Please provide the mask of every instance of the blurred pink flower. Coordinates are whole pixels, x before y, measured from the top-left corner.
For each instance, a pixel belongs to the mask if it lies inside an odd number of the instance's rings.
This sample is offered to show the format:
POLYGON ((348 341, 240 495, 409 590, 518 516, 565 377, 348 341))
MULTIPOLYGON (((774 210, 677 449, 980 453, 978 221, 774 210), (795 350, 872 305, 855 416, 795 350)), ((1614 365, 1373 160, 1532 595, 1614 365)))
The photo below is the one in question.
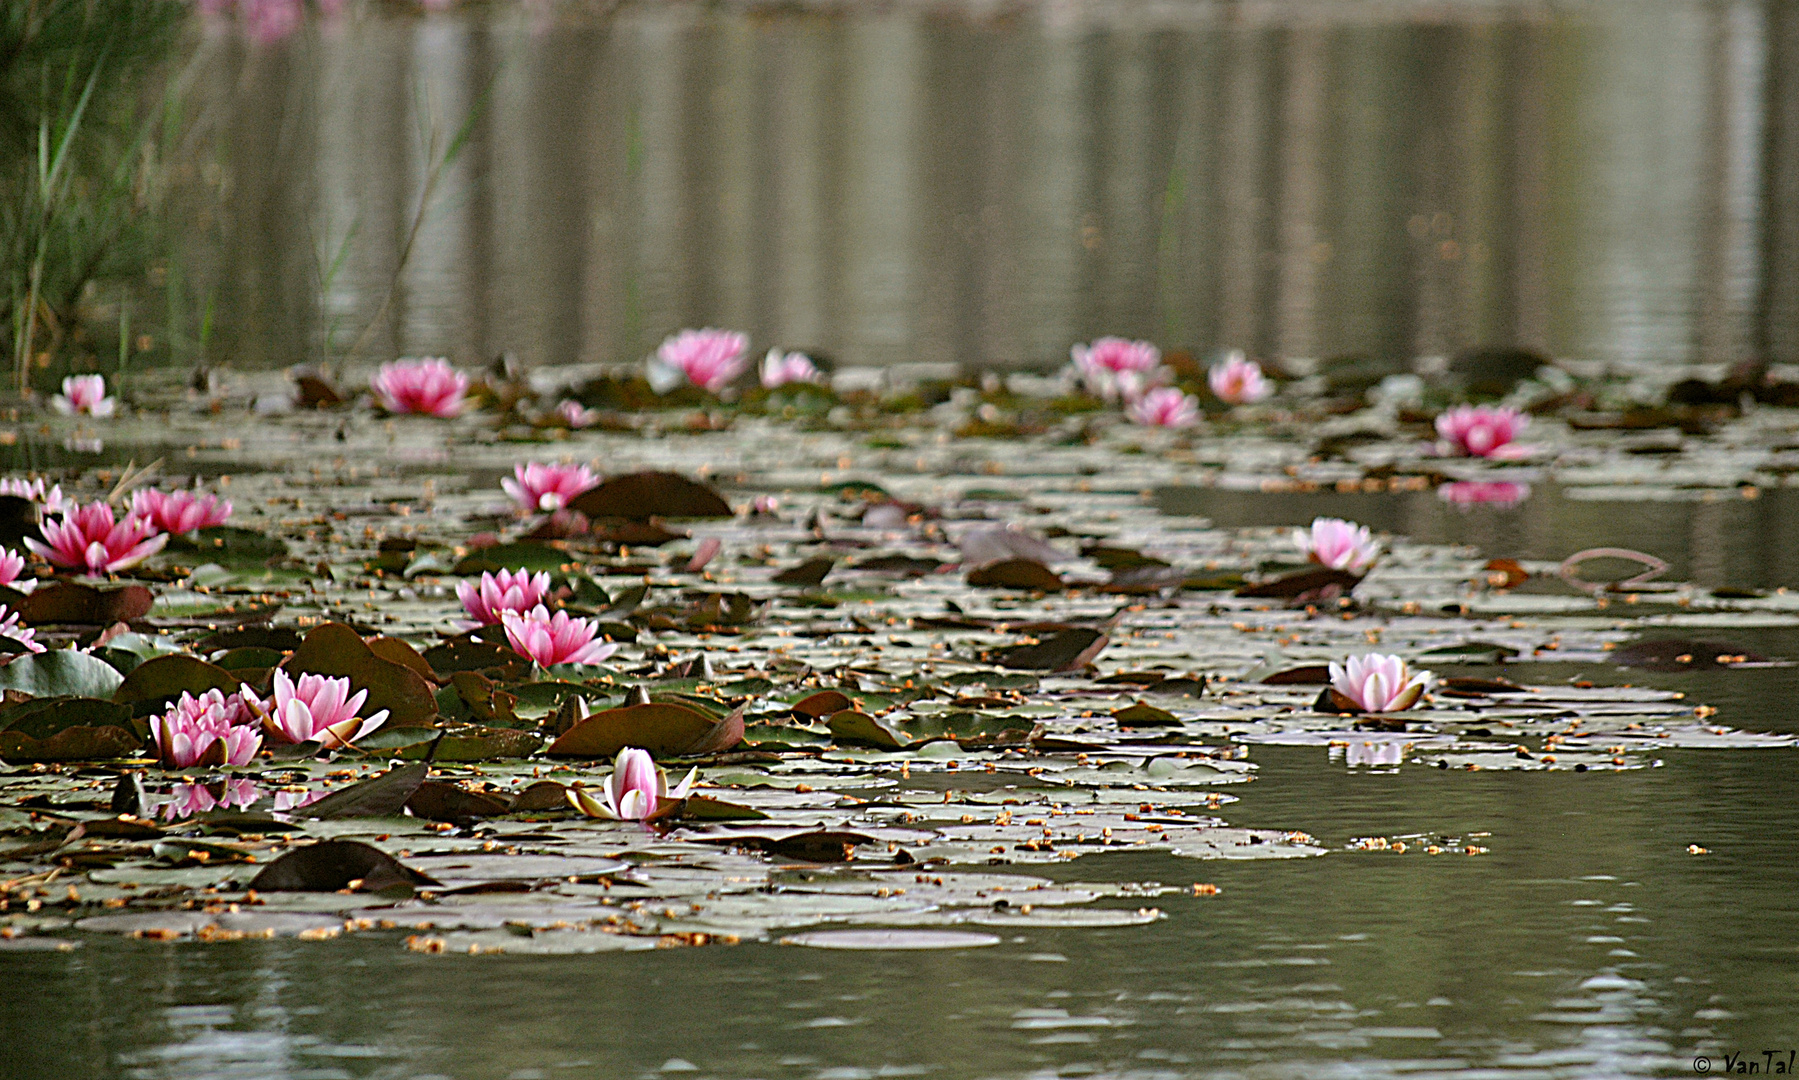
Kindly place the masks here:
POLYGON ((113 508, 102 500, 68 511, 56 519, 47 519, 38 526, 45 542, 28 537, 24 539, 25 546, 63 569, 82 570, 89 576, 99 576, 134 566, 163 547, 169 538, 149 522, 131 515, 122 522, 115 522, 113 508))
POLYGON ((1294 530, 1293 540, 1308 559, 1329 568, 1359 573, 1373 564, 1380 555, 1380 544, 1373 540, 1369 528, 1342 519, 1317 517, 1308 530, 1294 530))
POLYGON ((803 353, 797 352, 782 353, 780 349, 770 349, 760 364, 759 375, 761 385, 767 389, 774 389, 792 382, 815 383, 820 382, 821 374, 811 359, 803 353))
POLYGON ((59 485, 53 485, 47 491, 43 478, 30 481, 17 478, 0 479, 0 495, 8 495, 28 499, 37 504, 43 512, 58 513, 66 512, 75 506, 75 501, 63 495, 59 485))
POLYGON ((501 487, 527 512, 552 512, 561 508, 578 495, 596 486, 601 479, 585 465, 559 463, 555 464, 532 462, 515 465, 514 478, 502 478, 501 487))
POLYGON ((444 418, 455 417, 462 410, 470 379, 439 358, 403 359, 381 365, 376 375, 371 378, 371 388, 381 406, 392 414, 408 413, 444 418))
POLYGON ((1129 404, 1126 411, 1131 420, 1141 425, 1177 428, 1190 426, 1196 421, 1199 411, 1197 399, 1191 395, 1183 394, 1178 388, 1164 387, 1150 390, 1129 404))
POLYGON ((10 549, 0 547, 0 585, 11 585, 18 580, 20 574, 24 571, 26 564, 24 556, 10 549))
POLYGON ((747 365, 748 335, 738 332, 708 328, 699 330, 685 329, 667 339, 657 348, 656 361, 682 374, 689 383, 713 393, 720 392, 742 373, 747 365))
POLYGON ((173 534, 183 534, 222 524, 229 518, 232 512, 231 501, 209 494, 203 495, 183 488, 170 493, 151 488, 134 492, 131 515, 148 521, 162 531, 173 534))
POLYGON ((11 611, 6 605, 0 605, 0 631, 0 637, 8 638, 20 644, 30 653, 42 653, 46 651, 44 646, 35 640, 35 632, 33 628, 21 625, 19 613, 11 611))
POLYGON ((1275 387, 1265 379, 1259 363, 1246 359, 1241 350, 1232 350, 1223 361, 1208 370, 1208 384, 1213 394, 1220 400, 1229 404, 1247 404, 1261 401, 1273 393, 1275 387))
POLYGON ((600 663, 617 651, 617 644, 596 639, 597 629, 590 620, 570 617, 567 612, 558 611, 553 615, 541 604, 527 612, 501 611, 501 624, 512 648, 518 653, 545 667, 566 663, 582 665, 600 663))
POLYGON ((539 605, 551 588, 551 577, 546 571, 531 575, 524 568, 514 571, 501 570, 497 575, 483 571, 479 583, 465 580, 456 585, 457 594, 467 612, 475 621, 464 626, 471 629, 481 626, 500 624, 503 611, 526 612, 539 605))
POLYGON ((254 758, 263 738, 251 721, 253 717, 239 694, 225 695, 217 688, 196 697, 185 691, 151 727, 159 762, 166 768, 186 768, 194 766, 244 765, 254 758))
POLYGON ((389 710, 379 710, 364 719, 357 716, 368 695, 366 689, 350 695, 350 678, 303 673, 296 682, 285 670, 278 668, 273 673, 272 697, 264 701, 247 688, 242 692, 246 703, 260 718, 263 729, 276 742, 296 744, 317 740, 324 749, 340 748, 383 725, 389 710))
POLYGON ((1520 457, 1529 451, 1514 444, 1515 437, 1529 424, 1529 417, 1510 407, 1502 406, 1476 406, 1462 405, 1440 414, 1434 422, 1441 439, 1437 447, 1440 454, 1482 457, 1520 457))
POLYGON ((1348 658, 1344 664, 1329 663, 1332 691, 1355 708, 1372 713, 1400 711, 1414 706, 1432 681, 1433 675, 1428 671, 1410 672, 1402 658, 1391 655, 1372 653, 1348 658))
POLYGON ((569 802, 589 817, 616 820, 642 820, 654 815, 662 801, 686 798, 698 772, 695 768, 674 788, 669 788, 666 772, 656 765, 648 751, 624 746, 616 757, 614 770, 602 785, 603 801, 594 800, 583 787, 572 787, 567 790, 569 802))
POLYGON ((553 409, 553 416, 561 420, 572 429, 583 429, 594 425, 603 417, 600 410, 586 408, 574 400, 564 399, 553 409))
POLYGON ((1531 490, 1531 485, 1508 481, 1459 481, 1442 484, 1437 489, 1439 497, 1448 502, 1464 506, 1482 503, 1488 503, 1506 506, 1514 505, 1529 497, 1531 490))
POLYGON ((1152 384, 1151 374, 1160 366, 1161 354, 1152 343, 1107 336, 1096 339, 1090 344, 1077 344, 1071 347, 1071 357, 1077 373, 1089 390, 1110 401, 1122 396, 1130 398, 1132 386, 1140 393, 1152 384))
POLYGON ((115 412, 116 400, 106 395, 105 378, 99 374, 67 376, 62 383, 62 393, 52 397, 51 405, 57 412, 65 414, 85 414, 97 417, 109 417, 115 412))

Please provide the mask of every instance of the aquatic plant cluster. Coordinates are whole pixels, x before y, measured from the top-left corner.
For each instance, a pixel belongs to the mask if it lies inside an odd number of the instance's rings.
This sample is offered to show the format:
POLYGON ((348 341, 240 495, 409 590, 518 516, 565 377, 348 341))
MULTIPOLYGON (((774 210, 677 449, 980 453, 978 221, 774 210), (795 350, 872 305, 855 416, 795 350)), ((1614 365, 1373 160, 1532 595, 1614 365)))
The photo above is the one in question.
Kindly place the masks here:
MULTIPOLYGON (((1329 851, 1302 828, 1250 829, 1229 822, 1230 787, 1254 777, 1257 745, 1316 746, 1355 769, 1630 771, 1679 746, 1792 747, 1791 738, 1737 733, 1667 690, 1457 675, 1463 662, 1633 656, 1628 619, 1556 624, 1543 611, 1598 612, 1611 596, 1581 576, 1586 551, 1557 566, 1490 563, 1323 515, 1298 530, 1173 527, 1146 495, 1239 446, 1234 433, 1292 428, 1330 439, 1305 398, 1236 354, 1206 367, 1120 337, 1074 347, 1071 367, 1032 405, 997 380, 862 396, 814 358, 775 348, 752 370, 747 335, 696 329, 670 336, 640 368, 571 384, 479 376, 440 360, 394 360, 371 374, 365 404, 313 372, 275 408, 266 392, 195 412, 180 395, 71 384, 50 422, 91 426, 141 460, 214 459, 208 485, 100 466, 0 483, 17 504, 17 543, 0 549, 0 687, 0 807, 111 777, 107 812, 41 817, 0 858, 82 868, 84 899, 63 911, 11 912, 18 932, 102 931, 200 937, 412 927, 422 949, 569 951, 765 938, 796 925, 791 896, 805 895, 829 933, 964 934, 980 926, 1048 924, 1049 915, 995 910, 992 897, 1023 889, 1039 913, 1107 896, 1168 897, 1178 887, 1144 882, 1053 883, 1016 869, 1129 848, 1198 860, 1316 857, 1329 851), (764 885, 797 860, 856 904, 764 885), (255 409, 263 426, 253 446, 217 434, 224 408, 255 409), (683 896, 673 914, 619 907, 608 891, 623 881, 640 897, 683 896), (152 873, 172 888, 143 897, 120 885, 152 873), (702 874, 711 887, 699 901, 677 873, 702 874), (1029 432, 1033 408, 1061 426, 1029 432)), ((1352 475, 1309 443, 1255 482, 1288 491, 1318 475, 1405 491, 1468 485, 1468 503, 1508 504, 1488 489, 1539 478, 1562 440, 1519 451, 1520 409, 1372 407, 1368 418, 1400 431, 1352 475)), ((1725 599, 1653 580, 1666 565, 1626 549, 1648 568, 1627 583, 1655 599, 1632 614, 1787 602, 1779 596, 1725 599)), ((1671 660, 1726 666, 1763 662, 1737 646, 1690 644, 1671 660)), ((1079 925, 1133 925, 1163 916, 1148 906, 1079 912, 1079 925)), ((1479 855, 1486 843, 1446 835, 1419 850, 1479 855)), ((1218 895, 1197 880, 1181 896, 1218 895)))

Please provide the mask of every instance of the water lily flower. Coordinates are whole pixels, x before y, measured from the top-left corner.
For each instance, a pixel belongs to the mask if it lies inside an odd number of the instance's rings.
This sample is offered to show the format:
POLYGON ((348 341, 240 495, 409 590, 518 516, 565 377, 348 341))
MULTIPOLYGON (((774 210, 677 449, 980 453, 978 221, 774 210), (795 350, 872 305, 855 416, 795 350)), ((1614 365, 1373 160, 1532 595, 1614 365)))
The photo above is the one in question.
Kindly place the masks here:
POLYGON ((742 373, 747 364, 748 335, 740 332, 708 328, 699 330, 685 329, 665 339, 657 350, 655 360, 664 368, 680 373, 688 383, 713 393, 723 390, 742 373))
POLYGON ((379 710, 364 719, 358 714, 368 695, 366 688, 351 696, 349 678, 304 674, 296 681, 284 670, 278 668, 273 672, 272 697, 266 700, 258 698, 246 688, 244 698, 253 711, 260 716, 263 729, 276 742, 295 744, 316 741, 325 749, 341 748, 382 725, 388 716, 388 710, 379 710))
POLYGON ((821 374, 812 360, 801 352, 783 352, 777 348, 770 350, 760 363, 759 376, 762 387, 771 390, 792 382, 815 383, 820 381, 821 374))
POLYGON ((1488 458, 1522 456, 1527 452, 1513 441, 1529 423, 1529 417, 1513 408, 1504 406, 1475 406, 1463 405, 1440 414, 1434 424, 1440 437, 1438 452, 1445 455, 1458 455, 1488 458))
POLYGON ((9 548, 0 548, 0 585, 13 586, 27 565, 24 556, 9 548))
POLYGON ((195 766, 242 765, 252 760, 261 744, 262 735, 251 721, 253 717, 239 694, 226 696, 216 688, 196 697, 185 691, 151 727, 159 762, 166 768, 186 768, 195 766))
POLYGON ((116 406, 115 398, 107 396, 104 376, 98 374, 69 376, 62 381, 62 393, 52 397, 51 404, 56 411, 65 415, 84 414, 96 417, 108 417, 114 414, 116 406))
POLYGON ((500 621, 511 647, 518 653, 545 667, 566 663, 583 665, 600 663, 618 650, 618 644, 597 639, 597 628, 591 620, 570 617, 566 611, 557 611, 553 615, 540 603, 528 612, 502 611, 500 621))
POLYGON ((551 414, 565 423, 572 429, 584 429, 598 423, 603 415, 600 410, 587 408, 572 399, 565 399, 557 403, 551 414))
POLYGON ((133 493, 132 516, 146 520, 162 531, 172 534, 184 534, 223 524, 231 516, 233 508, 230 501, 211 494, 204 495, 185 489, 169 492, 153 489, 146 489, 133 493))
POLYGON ((1376 561, 1380 553, 1380 544, 1373 539, 1369 528, 1342 519, 1316 517, 1308 530, 1295 530, 1292 535, 1295 543, 1308 560, 1332 569, 1361 573, 1376 561))
POLYGON ((75 506, 75 502, 63 494, 59 485, 52 485, 47 491, 43 478, 30 481, 17 478, 0 479, 0 495, 8 495, 27 499, 37 504, 43 512, 54 513, 66 512, 75 506))
POLYGON ((1160 366, 1161 352, 1151 343, 1108 336, 1096 339, 1090 344, 1077 344, 1071 347, 1071 357, 1077 373, 1089 389, 1109 402, 1121 396, 1129 397, 1128 387, 1134 383, 1140 390, 1147 389, 1151 373, 1160 366))
POLYGON ((26 651, 33 653, 44 653, 46 648, 35 640, 35 630, 31 627, 20 625, 20 613, 12 611, 5 605, 0 605, 0 637, 8 638, 24 647, 26 651))
POLYGON ((1141 425, 1177 428, 1190 426, 1196 421, 1199 414, 1199 406, 1196 398, 1170 386, 1150 390, 1129 404, 1126 411, 1131 420, 1141 425))
POLYGON ((1330 662, 1331 689, 1336 703, 1371 713, 1395 712, 1410 708, 1416 704, 1433 679, 1430 671, 1411 672, 1400 656, 1372 653, 1348 658, 1344 664, 1330 662))
POLYGON ((444 418, 455 417, 462 410, 469 381, 467 376, 455 370, 442 358, 403 359, 381 365, 376 375, 371 378, 371 388, 382 407, 392 413, 407 413, 444 418))
POLYGON ((551 577, 546 571, 531 575, 525 568, 514 571, 500 571, 497 575, 484 571, 478 583, 465 580, 456 584, 457 595, 474 622, 464 626, 471 629, 481 626, 500 624, 502 612, 511 611, 521 613, 538 606, 551 588, 551 577))
POLYGON ((580 494, 598 485, 600 478, 584 465, 562 463, 552 464, 532 462, 515 465, 514 478, 503 478, 500 485, 527 513, 556 511, 580 494))
POLYGON ((1440 485, 1437 490, 1439 497, 1448 502, 1462 506, 1485 503, 1507 506, 1515 505, 1530 496, 1531 485, 1509 481, 1457 481, 1440 485))
POLYGON ((230 778, 221 783, 207 784, 183 782, 172 786, 169 799, 156 804, 152 809, 153 814, 158 811, 165 820, 176 820, 220 808, 249 808, 260 798, 260 789, 253 780, 246 778, 230 778))
POLYGON ((99 576, 134 566, 163 548, 169 537, 149 521, 130 515, 122 522, 116 521, 112 507, 104 501, 96 501, 63 513, 59 518, 44 521, 40 526, 44 542, 28 537, 23 540, 26 546, 55 565, 67 569, 84 571, 88 576, 99 576))
POLYGON ((1246 358, 1241 350, 1232 350, 1222 362, 1210 368, 1207 375, 1209 388, 1219 400, 1229 404, 1247 404, 1261 401, 1273 393, 1274 387, 1265 377, 1259 364, 1246 358))
POLYGON ((624 746, 616 757, 614 770, 601 787, 604 801, 596 800, 582 787, 567 788, 569 803, 590 817, 614 820, 642 820, 654 815, 662 801, 686 798, 698 772, 692 769, 683 780, 671 789, 665 771, 655 764, 650 754, 642 749, 624 746))

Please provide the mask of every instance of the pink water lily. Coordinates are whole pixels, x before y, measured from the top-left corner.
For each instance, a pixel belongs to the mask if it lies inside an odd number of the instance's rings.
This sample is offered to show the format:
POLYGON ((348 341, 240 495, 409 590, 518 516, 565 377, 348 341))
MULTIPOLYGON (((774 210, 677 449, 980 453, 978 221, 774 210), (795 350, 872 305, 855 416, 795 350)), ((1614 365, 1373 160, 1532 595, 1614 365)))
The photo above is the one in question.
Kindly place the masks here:
POLYGON ((74 501, 63 494, 59 485, 52 485, 46 490, 45 482, 42 478, 29 481, 17 478, 0 479, 0 495, 8 495, 27 499, 37 504, 44 513, 63 513, 77 505, 74 501))
POLYGON ((769 351, 760 363, 759 376, 762 387, 771 390, 790 383, 818 383, 822 376, 812 359, 800 352, 783 352, 777 348, 769 351))
POLYGON ((1511 481, 1457 481, 1440 485, 1437 490, 1439 497, 1448 502, 1464 507, 1475 504, 1494 504, 1504 506, 1514 505, 1529 497, 1531 490, 1530 485, 1511 481))
POLYGON ((570 617, 567 612, 557 611, 553 615, 541 604, 526 612, 501 611, 501 623, 509 643, 515 651, 545 667, 561 664, 598 664, 618 650, 617 643, 600 640, 594 623, 586 619, 570 617))
POLYGON ((163 548, 169 537, 147 520, 131 515, 121 522, 116 521, 112 507, 103 501, 96 501, 64 513, 58 518, 45 520, 39 527, 44 542, 28 537, 23 540, 26 546, 58 567, 83 571, 90 576, 99 576, 134 566, 163 548))
POLYGON ((598 423, 603 415, 600 410, 586 408, 578 402, 570 399, 564 399, 558 403, 552 411, 552 417, 559 420, 572 429, 584 429, 598 423))
POLYGON ((1172 387, 1162 387, 1150 390, 1129 404, 1126 411, 1131 420, 1141 425, 1174 428, 1191 426, 1198 419, 1199 409, 1197 398, 1172 387))
POLYGON ((12 586, 17 582, 26 565, 25 557, 12 549, 0 548, 0 585, 12 586))
POLYGON ((1147 341, 1133 341, 1117 337, 1108 336, 1096 339, 1090 344, 1077 344, 1071 347, 1071 357, 1077 373, 1088 389, 1108 401, 1131 396, 1130 389, 1146 390, 1151 382, 1151 375, 1161 364, 1160 350, 1147 341))
POLYGON ((366 689, 350 695, 351 681, 347 678, 304 673, 296 681, 284 670, 278 668, 273 672, 272 693, 270 699, 260 699, 246 688, 243 693, 246 703, 259 717, 264 730, 274 742, 294 744, 316 741, 325 749, 341 748, 381 726, 388 716, 388 710, 379 710, 366 717, 360 717, 359 713, 369 694, 366 689))
POLYGON ((44 653, 46 648, 35 640, 35 629, 20 624, 20 613, 12 611, 5 605, 0 605, 0 637, 7 638, 23 646, 26 651, 32 653, 44 653))
POLYGON ((747 365, 748 335, 739 332, 708 328, 698 330, 686 329, 664 340, 657 350, 656 360, 666 368, 680 373, 688 383, 713 393, 723 390, 742 373, 747 365))
POLYGON ((98 374, 69 376, 62 381, 62 393, 52 397, 51 404, 56 411, 65 415, 82 414, 98 417, 108 417, 114 414, 116 406, 115 398, 107 396, 104 376, 98 374))
POLYGON ((454 417, 461 412, 469 383, 468 377, 457 371, 443 358, 403 359, 382 365, 369 384, 381 406, 389 412, 432 416, 442 418, 454 417))
POLYGON ((569 803, 590 817, 613 820, 643 820, 655 814, 662 802, 686 798, 697 775, 697 769, 691 770, 679 784, 670 789, 665 771, 655 764, 650 754, 642 749, 624 746, 616 757, 614 770, 602 786, 603 801, 594 799, 583 787, 567 788, 569 803))
POLYGON ((1440 438, 1437 451, 1442 454, 1492 458, 1522 457, 1527 451, 1513 442, 1529 423, 1529 417, 1508 406, 1462 405, 1440 414, 1434 423, 1440 438))
POLYGON ((466 580, 459 582, 456 587, 457 595, 474 622, 465 626, 470 629, 482 626, 500 624, 503 612, 523 613, 538 606, 551 589, 551 577, 546 571, 531 575, 525 568, 514 571, 501 571, 497 574, 483 572, 478 583, 466 580))
POLYGON ((1385 654, 1371 653, 1348 658, 1343 664, 1329 663, 1333 701, 1336 706, 1373 713, 1401 711, 1415 706, 1434 678, 1430 671, 1411 672, 1400 657, 1385 654))
POLYGON ((1222 362, 1208 369, 1208 384, 1212 392, 1219 400, 1229 404, 1247 404, 1262 401, 1273 393, 1274 387, 1265 377, 1259 364, 1246 358, 1241 350, 1232 350, 1222 362))
POLYGON ((152 725, 152 734, 159 762, 164 768, 187 768, 195 766, 243 765, 252 760, 261 744, 262 736, 252 721, 253 717, 239 694, 225 695, 217 688, 196 697, 185 691, 152 725))
POLYGON ((134 492, 131 512, 133 516, 146 520, 162 531, 173 534, 184 534, 222 524, 230 518, 233 509, 231 502, 216 495, 202 494, 184 488, 168 493, 154 488, 134 492))
POLYGON ((527 512, 552 512, 561 508, 578 495, 598 485, 600 478, 585 465, 561 463, 550 464, 531 462, 515 465, 514 478, 502 478, 501 487, 527 512))
POLYGON ((1374 563, 1380 555, 1380 544, 1373 539, 1369 528, 1342 519, 1319 517, 1314 519, 1309 530, 1294 530, 1293 540, 1308 560, 1329 568, 1361 573, 1374 563))

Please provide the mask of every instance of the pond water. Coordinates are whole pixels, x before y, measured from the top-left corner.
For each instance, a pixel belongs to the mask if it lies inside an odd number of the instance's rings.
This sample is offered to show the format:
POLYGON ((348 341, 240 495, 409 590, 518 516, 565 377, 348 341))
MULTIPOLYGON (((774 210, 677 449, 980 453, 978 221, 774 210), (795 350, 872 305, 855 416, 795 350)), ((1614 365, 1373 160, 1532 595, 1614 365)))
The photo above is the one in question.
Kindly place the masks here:
MULTIPOLYGON (((1798 996, 1790 838, 1799 826, 1799 785, 1786 752, 1669 752, 1663 768, 1620 774, 1352 775, 1313 748, 1257 748, 1264 774, 1228 816, 1249 823, 1326 822, 1319 839, 1337 847, 1358 836, 1490 832, 1486 857, 1367 854, 1239 865, 1113 854, 1105 873, 1173 883, 1212 881, 1222 895, 1161 901, 1169 917, 1148 927, 1027 931, 991 948, 947 953, 841 953, 768 945, 570 957, 440 957, 406 954, 389 935, 359 935, 336 943, 272 942, 158 946, 94 935, 77 953, 7 957, 7 994, 0 995, 1 1075, 166 1078, 454 1077, 459 1080, 676 1075, 731 1077, 1469 1077, 1604 1078, 1693 1075, 1693 1058, 1790 1047, 1798 996)), ((1067 873, 1093 877, 1088 858, 1067 873)))
POLYGON ((509 351, 528 363, 635 360, 680 326, 719 325, 749 330, 759 347, 808 348, 848 365, 944 362, 972 367, 1061 365, 1071 343, 1111 332, 1198 351, 1233 347, 1276 358, 1361 354, 1406 360, 1482 345, 1525 345, 1557 356, 1647 362, 1798 360, 1799 32, 1782 2, 1646 0, 1630 3, 1269 3, 1033 3, 1010 5, 468 5, 423 17, 381 4, 265 44, 220 30, 202 37, 194 79, 199 194, 177 234, 186 238, 145 309, 209 312, 209 359, 249 368, 338 355, 444 354, 468 364, 509 351), (467 122, 467 142, 433 180, 435 162, 467 122))

